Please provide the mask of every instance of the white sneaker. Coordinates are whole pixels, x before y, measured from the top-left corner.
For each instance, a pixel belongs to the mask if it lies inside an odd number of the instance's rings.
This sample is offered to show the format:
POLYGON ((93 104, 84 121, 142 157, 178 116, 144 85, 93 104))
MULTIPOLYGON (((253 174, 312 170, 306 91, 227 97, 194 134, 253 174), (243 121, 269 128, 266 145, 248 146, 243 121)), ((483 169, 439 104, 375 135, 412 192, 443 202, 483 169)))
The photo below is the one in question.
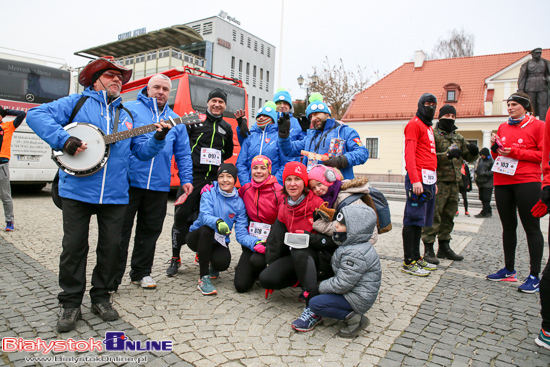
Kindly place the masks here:
POLYGON ((133 284, 139 284, 142 288, 149 289, 155 289, 156 287, 156 283, 154 279, 150 276, 145 276, 139 281, 132 281, 133 284))

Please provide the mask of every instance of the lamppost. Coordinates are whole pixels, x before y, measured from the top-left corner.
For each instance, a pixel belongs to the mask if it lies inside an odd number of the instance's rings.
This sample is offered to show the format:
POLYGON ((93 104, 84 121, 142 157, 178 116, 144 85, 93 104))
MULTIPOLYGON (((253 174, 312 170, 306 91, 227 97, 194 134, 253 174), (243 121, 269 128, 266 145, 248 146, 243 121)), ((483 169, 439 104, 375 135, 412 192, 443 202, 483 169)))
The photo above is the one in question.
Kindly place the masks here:
MULTIPOLYGON (((311 83, 313 87, 315 87, 318 81, 318 76, 314 73, 311 77, 311 83)), ((305 88, 306 89, 306 93, 305 106, 307 106, 309 102, 309 83, 305 88)), ((304 82, 304 78, 301 74, 297 79, 297 81, 301 89, 302 88, 303 90, 304 86, 303 88, 302 86, 304 82)))

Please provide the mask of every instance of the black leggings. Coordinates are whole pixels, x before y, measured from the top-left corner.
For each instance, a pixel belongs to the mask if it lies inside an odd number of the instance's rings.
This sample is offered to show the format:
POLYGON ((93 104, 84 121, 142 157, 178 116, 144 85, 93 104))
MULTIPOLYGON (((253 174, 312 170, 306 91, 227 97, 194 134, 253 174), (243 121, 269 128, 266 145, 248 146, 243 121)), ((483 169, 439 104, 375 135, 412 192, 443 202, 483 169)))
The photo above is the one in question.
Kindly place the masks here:
POLYGON ((198 253, 199 260, 200 274, 201 279, 204 275, 209 275, 209 265, 211 263, 214 270, 219 271, 224 271, 228 269, 231 261, 231 255, 228 247, 223 246, 214 239, 214 230, 205 225, 198 229, 189 233, 186 239, 188 247, 193 251, 198 253))
POLYGON ((308 248, 306 249, 292 249, 290 255, 278 259, 268 266, 259 276, 260 285, 264 288, 269 289, 283 289, 295 285, 298 280, 301 286, 308 294, 306 298, 306 306, 309 302, 309 299, 319 294, 318 290, 317 275, 317 271, 319 263, 319 255, 318 251, 308 248))
POLYGON ((410 264, 412 261, 416 261, 420 259, 420 244, 422 232, 422 227, 414 225, 404 225, 402 232, 403 243, 404 253, 404 260, 406 264, 410 264))
POLYGON ((259 275, 266 267, 265 255, 253 251, 243 246, 242 247, 242 253, 238 263, 235 269, 234 285, 238 293, 243 293, 251 289, 259 275))
POLYGON ((503 185, 495 186, 495 198, 497 208, 503 229, 503 245, 506 269, 512 272, 515 268, 515 255, 517 244, 516 228, 518 223, 517 219, 516 208, 526 235, 530 258, 530 274, 538 277, 541 269, 541 263, 543 254, 544 242, 543 236, 540 229, 540 219, 534 217, 531 213, 531 208, 537 203, 541 196, 541 182, 528 183, 508 185, 503 185))
MULTIPOLYGON (((459 191, 461 195, 463 200, 463 205, 466 213, 467 211, 468 213, 468 207, 467 190, 465 189, 460 189, 459 191)), ((458 207, 457 210, 458 212, 458 207)))

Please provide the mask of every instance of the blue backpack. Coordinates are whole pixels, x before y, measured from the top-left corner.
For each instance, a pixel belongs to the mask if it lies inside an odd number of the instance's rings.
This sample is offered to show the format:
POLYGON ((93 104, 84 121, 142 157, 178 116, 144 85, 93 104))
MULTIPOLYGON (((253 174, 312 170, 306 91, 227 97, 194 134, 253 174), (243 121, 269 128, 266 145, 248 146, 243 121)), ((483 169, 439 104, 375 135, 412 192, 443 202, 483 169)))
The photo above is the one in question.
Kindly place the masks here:
POLYGON ((392 229, 390 208, 387 200, 381 191, 372 187, 369 187, 370 194, 357 193, 349 196, 341 202, 339 204, 336 209, 335 216, 339 213, 342 208, 360 199, 367 205, 374 209, 377 215, 377 223, 378 231, 380 234, 388 232, 392 229))

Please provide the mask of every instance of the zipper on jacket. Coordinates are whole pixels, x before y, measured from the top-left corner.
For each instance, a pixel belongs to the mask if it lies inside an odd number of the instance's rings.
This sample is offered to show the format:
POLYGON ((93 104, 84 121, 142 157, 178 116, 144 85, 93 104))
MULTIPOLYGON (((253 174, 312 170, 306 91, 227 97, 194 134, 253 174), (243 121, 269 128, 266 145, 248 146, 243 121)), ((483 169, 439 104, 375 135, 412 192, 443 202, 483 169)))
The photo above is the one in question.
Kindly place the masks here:
POLYGON ((194 149, 197 145, 200 139, 204 133, 201 133, 197 139, 195 145, 194 144, 191 150, 191 153, 193 153, 194 149))
MULTIPOLYGON (((212 137, 211 140, 210 149, 212 149, 214 138, 215 134, 216 122, 214 122, 213 127, 212 137)), ((209 168, 205 177, 205 179, 209 177, 208 176, 211 170, 212 165, 209 165, 209 168)))

